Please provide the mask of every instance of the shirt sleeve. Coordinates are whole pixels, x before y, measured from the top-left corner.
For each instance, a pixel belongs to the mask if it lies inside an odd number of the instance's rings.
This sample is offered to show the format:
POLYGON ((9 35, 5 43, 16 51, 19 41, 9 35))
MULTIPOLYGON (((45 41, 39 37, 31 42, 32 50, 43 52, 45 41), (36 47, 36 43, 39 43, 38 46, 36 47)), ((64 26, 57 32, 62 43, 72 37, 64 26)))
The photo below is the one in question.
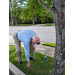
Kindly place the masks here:
POLYGON ((24 43, 24 47, 26 58, 27 61, 30 61, 30 56, 29 51, 30 53, 29 49, 29 45, 25 45, 24 43))

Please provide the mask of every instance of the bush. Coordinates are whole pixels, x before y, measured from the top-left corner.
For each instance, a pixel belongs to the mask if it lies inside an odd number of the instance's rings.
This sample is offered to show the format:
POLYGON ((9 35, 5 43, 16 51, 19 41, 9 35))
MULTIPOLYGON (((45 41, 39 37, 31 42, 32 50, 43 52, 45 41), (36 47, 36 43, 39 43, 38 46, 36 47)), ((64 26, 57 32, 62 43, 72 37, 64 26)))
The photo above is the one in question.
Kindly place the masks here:
MULTIPOLYGON (((33 24, 32 19, 27 19, 23 20, 19 18, 18 20, 18 24, 33 24)), ((47 23, 47 16, 46 18, 45 16, 46 19, 42 21, 44 22, 42 23, 40 16, 39 19, 38 17, 35 21, 35 24, 39 24, 47 23)), ((48 17, 48 23, 54 23, 54 19, 53 21, 52 19, 48 17)), ((15 21, 15 19, 13 18, 14 23, 15 21)))
POLYGON ((42 24, 41 20, 38 20, 38 18, 35 22, 35 24, 42 24))
POLYGON ((20 19, 18 19, 18 24, 22 24, 22 20, 20 19))
POLYGON ((30 20, 27 19, 25 20, 24 21, 23 19, 22 24, 32 24, 32 20, 28 19, 30 20))

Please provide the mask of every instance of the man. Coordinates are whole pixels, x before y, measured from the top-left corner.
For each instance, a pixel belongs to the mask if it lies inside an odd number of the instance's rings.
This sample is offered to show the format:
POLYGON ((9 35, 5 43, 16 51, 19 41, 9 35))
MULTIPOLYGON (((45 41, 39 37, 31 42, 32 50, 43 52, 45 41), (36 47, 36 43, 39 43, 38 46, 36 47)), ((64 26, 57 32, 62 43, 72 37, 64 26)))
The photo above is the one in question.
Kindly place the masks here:
POLYGON ((23 42, 24 46, 24 47, 25 52, 27 63, 28 61, 27 66, 29 69, 31 67, 30 60, 37 61, 31 57, 34 57, 34 52, 35 48, 34 45, 39 43, 40 39, 37 35, 33 30, 21 30, 17 32, 13 35, 13 36, 16 48, 17 55, 19 59, 18 61, 19 61, 18 65, 21 65, 22 64, 21 53, 21 42, 23 42))

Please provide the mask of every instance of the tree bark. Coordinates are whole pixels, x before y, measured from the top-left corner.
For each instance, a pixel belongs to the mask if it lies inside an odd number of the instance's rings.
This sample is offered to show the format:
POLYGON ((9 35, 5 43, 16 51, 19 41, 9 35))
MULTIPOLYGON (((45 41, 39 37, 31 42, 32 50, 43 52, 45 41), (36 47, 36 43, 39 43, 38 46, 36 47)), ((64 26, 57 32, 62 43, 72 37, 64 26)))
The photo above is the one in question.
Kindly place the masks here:
POLYGON ((32 20, 33 22, 33 26, 35 23, 35 15, 32 20))
MULTIPOLYGON (((15 11, 15 20, 16 26, 18 24, 17 19, 16 12, 16 8, 15 11)), ((15 4, 17 7, 17 2, 15 4)))
POLYGON ((54 58, 54 64, 53 68, 52 75, 63 75, 64 66, 65 62, 65 11, 64 13, 65 9, 65 3, 64 5, 65 1, 63 0, 52 0, 52 8, 51 8, 47 6, 40 0, 37 1, 42 5, 42 6, 51 11, 52 11, 54 19, 55 26, 56 32, 56 44, 54 58))
POLYGON ((54 57, 54 63, 52 75, 63 75, 64 66, 65 62, 65 22, 63 18, 64 16, 65 15, 61 13, 55 14, 55 12, 53 16, 54 16, 55 27, 56 31, 56 45, 54 57))
POLYGON ((16 26, 18 24, 16 14, 15 15, 15 20, 16 26))
POLYGON ((40 4, 48 10, 52 11, 53 13, 54 9, 52 8, 51 8, 45 4, 40 0, 37 0, 40 4))
POLYGON ((48 20, 48 13, 47 16, 47 23, 49 23, 48 20))
POLYGON ((10 7, 11 17, 12 24, 13 26, 13 22, 12 11, 11 9, 13 4, 12 0, 10 2, 9 9, 10 7))

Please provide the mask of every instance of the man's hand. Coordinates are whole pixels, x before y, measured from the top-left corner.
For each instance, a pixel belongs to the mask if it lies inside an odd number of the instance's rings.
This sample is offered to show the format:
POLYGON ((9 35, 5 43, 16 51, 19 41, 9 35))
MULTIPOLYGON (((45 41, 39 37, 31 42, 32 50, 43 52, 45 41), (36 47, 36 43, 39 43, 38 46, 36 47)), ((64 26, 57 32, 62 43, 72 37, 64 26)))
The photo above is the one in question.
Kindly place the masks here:
POLYGON ((27 67, 30 68, 31 66, 30 61, 28 61, 27 67))

